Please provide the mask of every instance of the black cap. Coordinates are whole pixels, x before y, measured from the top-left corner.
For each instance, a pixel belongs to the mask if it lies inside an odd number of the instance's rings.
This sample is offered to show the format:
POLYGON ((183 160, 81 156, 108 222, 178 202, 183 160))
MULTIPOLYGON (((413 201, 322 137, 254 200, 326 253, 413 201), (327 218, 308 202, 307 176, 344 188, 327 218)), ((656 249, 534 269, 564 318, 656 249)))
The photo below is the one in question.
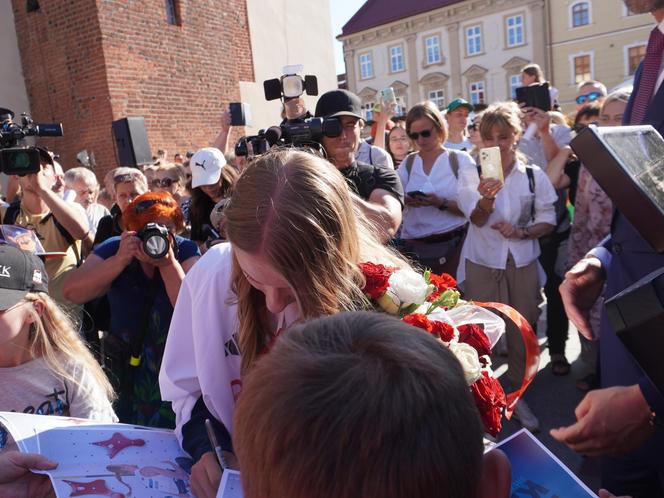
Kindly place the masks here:
POLYGON ((353 93, 346 90, 339 89, 326 92, 320 97, 317 103, 315 113, 315 117, 333 117, 345 115, 355 117, 359 119, 363 119, 361 102, 358 96, 353 93))
POLYGON ((36 256, 9 245, 0 245, 0 311, 4 311, 18 303, 30 292, 41 292, 48 293, 48 278, 42 261, 36 256))

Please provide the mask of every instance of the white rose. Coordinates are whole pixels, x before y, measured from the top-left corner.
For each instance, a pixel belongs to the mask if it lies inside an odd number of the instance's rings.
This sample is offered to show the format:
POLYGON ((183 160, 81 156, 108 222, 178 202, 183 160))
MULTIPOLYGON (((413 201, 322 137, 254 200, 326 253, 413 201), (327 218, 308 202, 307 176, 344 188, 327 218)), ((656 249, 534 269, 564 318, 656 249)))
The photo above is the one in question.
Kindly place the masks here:
POLYGON ((418 304, 419 305, 425 302, 433 287, 427 284, 422 275, 410 269, 400 269, 393 273, 388 280, 390 290, 396 297, 402 305, 418 304))
POLYGON ((471 385, 480 378, 482 369, 477 352, 473 347, 465 343, 451 342, 449 347, 461 364, 467 384, 471 385))

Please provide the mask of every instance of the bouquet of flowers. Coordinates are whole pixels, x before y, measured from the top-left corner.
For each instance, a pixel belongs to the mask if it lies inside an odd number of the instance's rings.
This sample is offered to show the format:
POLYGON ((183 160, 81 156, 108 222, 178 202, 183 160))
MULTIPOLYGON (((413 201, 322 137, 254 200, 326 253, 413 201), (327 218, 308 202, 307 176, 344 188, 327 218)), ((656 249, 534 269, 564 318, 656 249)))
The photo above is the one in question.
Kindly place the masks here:
POLYGON ((509 417, 520 395, 530 382, 537 370, 536 365, 538 358, 534 358, 535 367, 533 372, 532 343, 527 346, 527 351, 532 352, 524 381, 519 391, 506 396, 500 383, 493 376, 490 358, 491 350, 505 330, 505 323, 499 316, 487 310, 484 306, 496 308, 516 321, 519 326, 530 330, 521 330, 526 342, 531 335, 538 349, 534 333, 525 320, 513 309, 498 303, 488 303, 481 305, 461 300, 455 279, 447 274, 437 275, 427 271, 421 274, 409 268, 401 269, 366 262, 359 265, 365 277, 366 283, 363 291, 378 307, 391 314, 399 316, 404 322, 420 328, 433 335, 454 353, 461 365, 466 379, 482 418, 486 432, 494 436, 500 431, 503 412, 509 417))

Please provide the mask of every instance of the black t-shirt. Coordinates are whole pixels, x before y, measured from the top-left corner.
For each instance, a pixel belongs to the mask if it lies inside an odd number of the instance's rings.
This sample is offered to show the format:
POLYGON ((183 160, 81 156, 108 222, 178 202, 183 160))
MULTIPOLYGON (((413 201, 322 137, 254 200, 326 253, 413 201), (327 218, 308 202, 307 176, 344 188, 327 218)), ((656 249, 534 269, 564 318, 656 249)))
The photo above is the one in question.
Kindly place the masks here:
POLYGON ((347 183, 353 192, 360 196, 364 200, 368 201, 372 192, 377 189, 383 189, 395 197, 400 203, 403 209, 404 203, 404 194, 401 182, 395 170, 394 170, 359 162, 355 162, 348 167, 340 170, 346 179, 347 183))
POLYGON ((118 236, 122 234, 122 230, 120 227, 120 219, 122 212, 116 203, 111 208, 110 215, 103 216, 99 221, 93 245, 95 247, 113 236, 118 236))

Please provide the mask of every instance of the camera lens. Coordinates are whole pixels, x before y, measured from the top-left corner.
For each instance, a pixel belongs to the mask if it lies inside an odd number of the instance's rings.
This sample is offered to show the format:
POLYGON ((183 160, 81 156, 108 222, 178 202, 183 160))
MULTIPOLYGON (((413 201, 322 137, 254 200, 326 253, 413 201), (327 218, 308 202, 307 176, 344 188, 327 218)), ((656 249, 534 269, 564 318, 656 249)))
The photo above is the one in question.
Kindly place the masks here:
POLYGON ((146 238, 143 243, 144 250, 146 254, 153 258, 157 259, 162 257, 168 252, 169 244, 168 240, 161 234, 155 234, 146 238))

